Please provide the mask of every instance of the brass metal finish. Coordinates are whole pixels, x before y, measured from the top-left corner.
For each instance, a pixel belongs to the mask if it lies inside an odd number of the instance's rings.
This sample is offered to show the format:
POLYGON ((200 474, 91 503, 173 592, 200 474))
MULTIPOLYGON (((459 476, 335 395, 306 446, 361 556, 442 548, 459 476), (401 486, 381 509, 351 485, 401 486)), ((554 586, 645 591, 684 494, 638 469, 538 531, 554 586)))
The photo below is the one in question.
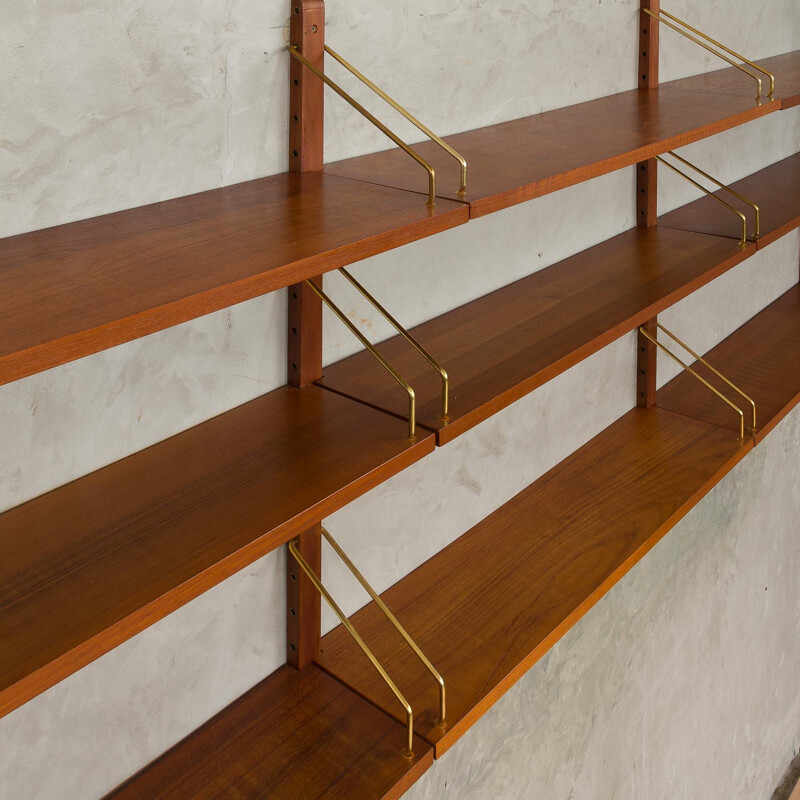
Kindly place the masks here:
POLYGON ((387 127, 336 83, 315 66, 299 52, 299 48, 295 43, 288 47, 289 53, 360 113, 425 169, 428 173, 429 192, 427 204, 432 207, 435 205, 435 171, 431 164, 423 158, 409 145, 387 127))
POLYGON ((295 560, 334 612, 343 625, 405 710, 407 722, 407 739, 406 748, 402 755, 410 758, 413 754, 413 710, 408 702, 344 613, 332 597, 314 571, 301 555, 298 549, 296 540, 291 540, 288 545, 289 551, 295 560))
POLYGON ((775 81, 774 75, 757 64, 751 61, 699 30, 693 27, 683 20, 661 9, 658 14, 644 8, 643 11, 658 21, 664 24, 751 77, 757 82, 757 91, 756 100, 760 100, 762 95, 762 81, 760 77, 732 59, 705 43, 707 42, 733 56, 769 78, 770 86, 767 98, 772 99, 774 91, 775 81), (686 31, 696 34, 705 41, 697 38, 686 31))
MULTIPOLYGON (((746 215, 708 189, 675 166, 667 161, 661 156, 655 156, 656 160, 670 169, 679 175, 710 197, 727 208, 741 219, 742 225, 742 235, 739 242, 740 246, 745 247, 747 240, 747 222, 746 215)), ((679 157, 678 158, 685 163, 689 163, 679 157)), ((696 170, 701 174, 706 175, 702 171, 696 170)), ((755 205, 748 201, 744 201, 751 205, 755 205)), ((712 179, 715 183, 719 183, 716 180, 712 179)))
POLYGON ((449 379, 446 371, 428 352, 365 288, 345 267, 338 270, 381 314, 400 334, 408 342, 413 346, 440 375, 442 380, 442 386, 441 419, 448 420, 449 390, 449 379))
MULTIPOLYGON (((710 383, 655 337, 648 333, 644 326, 640 326, 639 330, 642 335, 666 353, 684 369, 692 375, 732 408, 736 411, 740 419, 740 443, 744 443, 745 437, 744 411, 710 383)), ((657 322, 657 327, 723 381, 752 406, 752 424, 751 433, 756 433, 756 406, 754 401, 738 387, 688 346, 674 334, 661 324, 657 322)))
POLYGON ((445 683, 443 678, 422 651, 367 581, 328 531, 323 525, 321 529, 323 535, 337 554, 346 565, 372 599, 409 646, 421 661, 437 682, 439 689, 439 718, 436 723, 440 727, 445 726, 446 708, 445 683))
POLYGON ((416 398, 414 390, 407 382, 355 326, 347 316, 323 291, 313 280, 307 278, 306 282, 327 306, 384 368, 404 389, 408 395, 409 403, 409 439, 415 439, 416 415, 416 398))
POLYGON ((670 155, 710 181, 742 202, 754 209, 755 215, 755 232, 753 238, 756 239, 760 236, 760 210, 759 206, 728 186, 719 181, 709 174, 705 172, 695 165, 673 151, 668 151, 670 155))
POLYGON ((697 360, 701 363, 749 403, 752 410, 752 421, 751 432, 755 434, 757 427, 757 420, 756 405, 753 399, 709 363, 673 333, 657 321, 656 323, 657 327, 697 360))
POLYGON ((324 51, 330 55, 352 74, 368 87, 450 155, 460 163, 461 171, 459 194, 465 194, 467 185, 467 162, 459 153, 381 89, 330 47, 325 44, 324 51))

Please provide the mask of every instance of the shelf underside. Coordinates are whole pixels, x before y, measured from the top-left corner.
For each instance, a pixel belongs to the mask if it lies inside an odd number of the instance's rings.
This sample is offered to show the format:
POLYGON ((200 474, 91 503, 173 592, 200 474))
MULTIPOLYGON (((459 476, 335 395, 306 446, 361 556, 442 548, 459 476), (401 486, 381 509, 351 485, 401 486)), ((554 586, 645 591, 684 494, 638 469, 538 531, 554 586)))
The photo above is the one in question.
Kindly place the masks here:
POLYGON ((282 667, 107 797, 116 800, 163 798, 193 800, 204 798, 268 798, 272 800, 387 800, 399 797, 432 764, 432 748, 418 737, 411 760, 400 754, 405 744, 405 728, 313 666, 299 672, 287 667, 282 667))
MULTIPOLYGON (((379 349, 417 391, 417 423, 437 432, 438 442, 444 444, 629 331, 743 260, 756 248, 751 244, 744 249, 726 238, 664 228, 634 229, 412 329, 412 333, 447 370, 450 381, 450 413, 446 425, 441 419, 441 384, 437 373, 399 336, 382 343, 379 349)), ((404 398, 370 354, 364 351, 326 368, 320 385, 403 417, 407 414, 404 398)))
MULTIPOLYGON (((430 141, 414 147, 436 168, 438 193, 444 198, 468 201, 472 217, 484 215, 636 163, 781 109, 781 101, 755 101, 753 81, 734 68, 730 68, 662 84, 657 90, 645 91, 634 90, 567 107, 450 136, 446 139, 469 163, 468 189, 465 195, 458 195, 458 165, 430 141)), ((326 165, 326 172, 423 193, 427 190, 425 172, 398 148, 326 165)), ((800 61, 800 52, 763 60, 764 67, 777 71, 776 96, 780 97, 782 84, 790 92, 800 61)))
MULTIPOLYGON (((757 410, 757 443, 800 401, 800 285, 796 285, 711 350, 703 357, 755 401, 757 410)), ((657 393, 658 406, 738 432, 740 418, 732 409, 689 374, 681 373, 657 393)), ((696 364, 692 367, 719 388, 745 411, 745 425, 751 425, 750 406, 700 365, 696 364)))
MULTIPOLYGON (((731 188, 759 206, 761 215, 761 231, 756 243, 758 248, 764 247, 800 226, 800 153, 772 165, 730 185, 731 188)), ((658 225, 741 239, 741 220, 711 197, 706 196, 659 217, 658 225)), ((748 219, 748 230, 751 237, 754 231, 754 211, 724 191, 718 191, 715 195, 745 212, 748 219)))
MULTIPOLYGON (((436 746, 437 756, 442 754, 593 605, 752 448, 752 440, 741 446, 732 432, 658 408, 631 411, 483 521, 381 595, 444 678, 447 689, 448 726, 444 731, 434 725, 438 700, 435 685, 416 657, 390 631, 373 602, 356 613, 351 620, 413 706, 418 733, 436 746)), ((389 713, 396 714, 392 699, 354 649, 341 625, 323 638, 319 665, 389 713)))
POLYGON ((417 195, 319 173, 279 175, 2 240, 0 260, 0 385, 209 313, 466 222, 469 214, 462 204, 441 201, 431 211, 417 195))
POLYGON ((399 420, 311 385, 303 390, 282 388, 0 515, 0 709, 2 716, 109 650, 433 450, 435 437, 421 430, 414 444, 406 439, 407 426, 399 420))

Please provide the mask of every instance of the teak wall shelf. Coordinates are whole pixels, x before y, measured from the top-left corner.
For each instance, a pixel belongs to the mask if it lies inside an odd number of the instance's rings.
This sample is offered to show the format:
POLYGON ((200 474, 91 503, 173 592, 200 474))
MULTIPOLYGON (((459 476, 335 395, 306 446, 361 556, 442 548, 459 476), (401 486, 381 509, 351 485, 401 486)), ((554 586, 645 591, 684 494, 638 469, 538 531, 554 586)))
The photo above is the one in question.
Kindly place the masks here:
MULTIPOLYGON (((752 244, 742 249, 735 241, 656 226, 631 230, 412 329, 411 333, 436 355, 450 377, 450 419, 442 421, 440 413, 441 382, 420 357, 399 335, 382 344, 380 348, 417 391, 417 422, 436 432, 439 445, 447 442, 636 327, 743 260, 756 249, 752 244)), ((402 397, 388 385, 379 366, 363 351, 326 368, 320 385, 402 417, 406 412, 402 397)))
POLYGON ((0 252, 0 295, 3 299, 3 313, 0 317, 0 385, 207 314, 466 222, 468 214, 461 204, 442 202, 430 210, 415 195, 319 173, 279 175, 3 240, 0 252))
MULTIPOLYGON (((415 662, 397 647, 372 603, 355 614, 352 622, 376 644, 376 656, 391 668, 415 709, 419 708, 417 730, 442 754, 593 605, 750 450, 753 442, 741 447, 730 431, 657 408, 631 411, 483 521, 381 595, 440 670, 448 688, 448 725, 444 731, 433 724, 437 698, 415 662)), ((390 698, 356 658, 348 638, 337 628, 323 638, 319 665, 390 714, 396 713, 390 698)))
POLYGON ((339 800, 395 800, 432 764, 432 748, 417 737, 412 759, 400 755, 404 729, 378 710, 313 665, 299 671, 282 667, 145 769, 106 797, 110 800, 153 800, 158 797, 173 800, 197 800, 201 798, 282 798, 296 800, 327 798, 339 800))
MULTIPOLYGON (((781 101, 755 100, 752 86, 735 68, 729 68, 664 84, 652 91, 633 90, 524 118, 454 135, 447 139, 466 159, 470 168, 469 184, 463 197, 450 190, 459 183, 451 161, 429 142, 418 145, 419 152, 434 165, 439 177, 439 196, 452 200, 463 199, 469 202, 471 217, 481 216, 628 166, 779 110, 781 101)), ((389 150, 326 165, 325 172, 424 193, 425 185, 402 151, 389 150)), ((780 97, 786 72, 800 72, 800 52, 760 62, 778 73, 776 94, 780 97)))
POLYGON ((282 388, 0 515, 0 702, 0 714, 5 714, 140 631, 433 450, 433 436, 422 431, 414 442, 407 441, 403 422, 310 385, 303 389, 282 388))
POLYGON ((290 538, 295 561, 287 558, 287 664, 116 790, 109 797, 397 798, 490 707, 800 400, 800 285, 783 296, 707 354, 713 364, 757 399, 760 420, 756 436, 738 441, 729 409, 684 373, 656 393, 655 316, 799 224, 800 153, 732 185, 762 206, 759 240, 738 245, 739 232, 708 197, 657 219, 657 155, 800 102, 800 50, 759 62, 778 76, 774 100, 754 100, 752 84, 733 68, 658 85, 659 1, 641 0, 638 89, 447 138, 470 165, 465 192, 457 163, 434 142, 412 147, 437 169, 435 207, 425 205, 425 176, 404 151, 387 151, 323 166, 323 90, 324 0, 294 0, 291 17, 289 173, 4 240, 0 264, 0 385, 280 288, 288 287, 288 374, 291 384, 0 515, 0 715, 7 713, 290 538), (618 337, 638 328, 637 407, 383 594, 390 608, 443 675, 447 688, 447 715, 440 727, 437 685, 371 602, 351 618, 414 707, 417 725, 412 758, 401 756, 405 733, 396 701, 340 626, 321 640, 319 598, 305 574, 320 571, 321 519, 444 444, 618 337), (404 399, 367 353, 358 354, 322 371, 322 304, 314 288, 324 273, 549 192, 636 164, 638 227, 415 328, 412 333, 449 372, 449 419, 442 421, 442 378, 399 337, 379 345, 416 389, 420 429, 409 439, 404 399))

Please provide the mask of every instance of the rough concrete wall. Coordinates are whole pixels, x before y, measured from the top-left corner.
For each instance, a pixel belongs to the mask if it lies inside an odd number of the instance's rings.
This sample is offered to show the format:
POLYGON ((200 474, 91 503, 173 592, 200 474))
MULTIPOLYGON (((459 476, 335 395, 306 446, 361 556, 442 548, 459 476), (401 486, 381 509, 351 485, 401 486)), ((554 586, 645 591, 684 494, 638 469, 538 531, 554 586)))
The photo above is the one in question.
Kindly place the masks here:
MULTIPOLYGON (((288 5, 274 0, 206 0, 200 3, 135 0, 45 3, 5 0, 0 17, 0 91, 0 234, 10 234, 281 171, 286 161, 286 54, 281 50, 288 5)), ((95 798, 142 766, 282 663, 284 643, 283 552, 261 560, 0 721, 0 798, 95 798)), ((5 509, 268 391, 285 381, 285 297, 278 292, 0 388, 0 507, 5 509)), ((631 88, 635 83, 637 2, 409 0, 400 4, 328 3, 328 40, 443 134, 631 88)), ((633 337, 629 335, 333 516, 328 523, 377 587, 384 588, 458 536, 633 405, 635 372, 633 337)), ((612 236, 634 224, 633 170, 623 170, 361 263, 354 270, 406 324, 417 323, 612 236)), ((708 348, 797 279, 798 234, 768 249, 671 313, 676 327, 708 348), (710 313, 699 319, 697 302, 710 313)), ((800 109, 769 117, 687 148, 687 155, 731 180, 800 150, 800 109)), ((677 13, 708 21, 709 30, 761 57, 800 47, 800 8, 789 0, 758 5, 732 0, 723 6, 671 8, 677 13)), ((327 153, 329 160, 384 147, 384 142, 332 96, 327 101, 327 153)), ((380 340, 389 331, 332 277, 332 291, 380 340)), ((325 318, 325 357, 327 364, 356 349, 345 332, 325 318)), ((325 557, 326 574, 350 611, 365 599, 325 557)), ((714 66, 696 52, 688 62, 664 53, 664 79, 714 66)), ((692 199, 684 186, 664 180, 660 196, 663 210, 692 199)), ((726 608, 726 583, 715 579, 702 586, 704 605, 726 608)), ((574 762, 547 752, 565 782, 577 775, 574 762)), ((682 748, 683 730, 666 723, 659 736, 682 748)), ((588 694, 574 698, 573 718, 592 715, 588 694)), ((765 749, 780 771, 786 759, 778 744, 765 749)), ((497 736, 483 739, 487 752, 506 736, 500 723, 497 736)), ((753 703, 771 689, 753 684, 753 703)), ((651 601, 646 590, 623 606, 651 601)), ((654 768, 654 780, 667 781, 669 772, 654 768)), ((682 689, 677 677, 663 693, 682 689)))

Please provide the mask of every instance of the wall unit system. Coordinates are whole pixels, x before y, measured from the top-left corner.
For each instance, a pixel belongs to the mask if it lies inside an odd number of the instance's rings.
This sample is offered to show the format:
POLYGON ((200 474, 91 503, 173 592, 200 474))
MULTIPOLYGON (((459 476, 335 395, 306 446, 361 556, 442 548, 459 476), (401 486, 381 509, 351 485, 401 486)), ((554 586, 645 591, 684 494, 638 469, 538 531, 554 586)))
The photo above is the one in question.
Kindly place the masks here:
MULTIPOLYGON (((653 0, 641 0, 638 89, 441 139, 414 119, 431 141, 408 146, 323 74, 326 52, 397 108, 396 104, 326 45, 323 0, 297 0, 291 5, 289 173, 4 240, 0 259, 0 383, 7 383, 268 292, 286 288, 289 326, 286 386, 0 515, 0 715, 8 713, 266 553, 287 544, 287 663, 109 796, 397 798, 756 445, 800 399, 800 285, 794 287, 698 360, 690 350, 686 370, 657 391, 655 351, 668 343, 657 315, 800 225, 800 153, 725 187, 671 150, 800 103, 800 51, 749 63, 722 47, 728 68, 658 85, 659 26, 688 29, 653 0), (320 633, 322 519, 615 340, 637 329, 639 405, 323 638, 320 633), (637 227, 407 331, 346 269, 349 264, 608 172, 637 166, 637 227), (339 269, 399 332, 376 348, 338 311, 366 349, 322 370, 322 304, 331 304, 321 276, 339 269), (397 144, 392 150, 323 165, 323 80, 397 144), (704 190, 704 197, 659 218, 656 199, 658 164, 678 170, 704 190)), ((714 47, 701 33, 688 26, 690 39, 714 47)))

